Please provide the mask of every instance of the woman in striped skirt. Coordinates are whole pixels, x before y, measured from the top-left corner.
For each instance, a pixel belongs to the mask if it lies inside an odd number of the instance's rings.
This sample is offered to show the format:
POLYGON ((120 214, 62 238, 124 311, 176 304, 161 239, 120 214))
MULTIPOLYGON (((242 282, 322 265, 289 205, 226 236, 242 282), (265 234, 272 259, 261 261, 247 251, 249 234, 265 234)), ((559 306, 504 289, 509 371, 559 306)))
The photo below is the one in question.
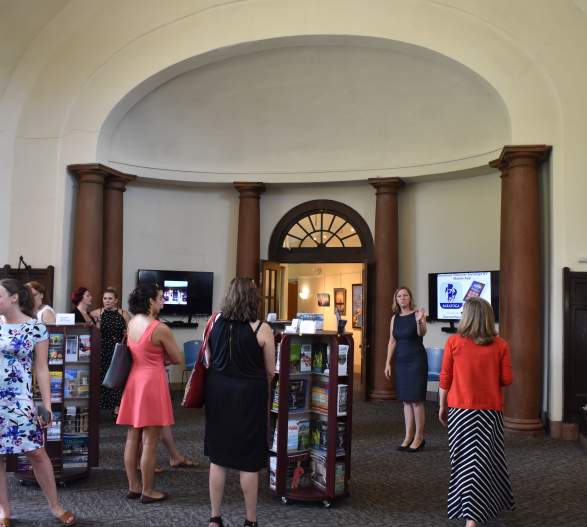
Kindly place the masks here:
POLYGON ((503 405, 502 387, 511 384, 513 379, 510 354, 507 342, 497 335, 494 316, 491 305, 481 298, 471 298, 465 304, 457 335, 450 337, 446 343, 440 377, 440 400, 439 421, 448 428, 451 473, 448 496, 448 518, 466 518, 466 527, 475 527, 496 517, 501 511, 514 509, 514 501, 504 453, 502 409, 503 405))

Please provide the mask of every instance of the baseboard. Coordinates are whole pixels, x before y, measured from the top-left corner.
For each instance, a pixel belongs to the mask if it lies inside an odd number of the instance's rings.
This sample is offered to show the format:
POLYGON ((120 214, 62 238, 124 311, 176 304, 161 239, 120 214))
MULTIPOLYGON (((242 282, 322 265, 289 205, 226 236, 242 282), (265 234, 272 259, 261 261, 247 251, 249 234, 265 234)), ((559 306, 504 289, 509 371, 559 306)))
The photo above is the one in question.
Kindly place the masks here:
POLYGON ((550 432, 550 437, 554 439, 559 439, 567 441, 577 441, 579 438, 579 426, 575 423, 571 423, 560 421, 548 421, 548 428, 550 432))

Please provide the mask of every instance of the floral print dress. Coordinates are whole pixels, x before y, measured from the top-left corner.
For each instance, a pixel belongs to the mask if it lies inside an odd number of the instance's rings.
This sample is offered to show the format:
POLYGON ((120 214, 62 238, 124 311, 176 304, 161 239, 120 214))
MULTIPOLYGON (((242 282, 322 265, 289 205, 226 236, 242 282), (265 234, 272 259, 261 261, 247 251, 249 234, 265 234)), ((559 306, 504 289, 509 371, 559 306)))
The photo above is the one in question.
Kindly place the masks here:
POLYGON ((34 345, 49 338, 45 324, 32 320, 26 323, 18 324, 0 324, 0 454, 24 453, 43 447, 43 432, 38 420, 32 392, 32 370, 34 345))

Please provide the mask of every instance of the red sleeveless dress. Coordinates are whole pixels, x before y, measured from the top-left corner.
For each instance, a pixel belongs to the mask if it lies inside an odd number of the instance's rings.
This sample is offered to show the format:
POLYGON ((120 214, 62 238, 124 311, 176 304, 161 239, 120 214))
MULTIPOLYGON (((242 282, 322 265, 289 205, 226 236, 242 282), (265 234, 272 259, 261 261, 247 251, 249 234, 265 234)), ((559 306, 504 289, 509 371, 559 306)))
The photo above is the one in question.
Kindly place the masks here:
POLYGON ((165 426, 174 424, 174 420, 167 375, 164 364, 165 351, 163 347, 154 345, 151 340, 152 334, 160 322, 153 320, 137 343, 128 337, 127 343, 131 353, 133 363, 122 397, 117 421, 118 425, 128 425, 138 428, 150 426, 165 426))

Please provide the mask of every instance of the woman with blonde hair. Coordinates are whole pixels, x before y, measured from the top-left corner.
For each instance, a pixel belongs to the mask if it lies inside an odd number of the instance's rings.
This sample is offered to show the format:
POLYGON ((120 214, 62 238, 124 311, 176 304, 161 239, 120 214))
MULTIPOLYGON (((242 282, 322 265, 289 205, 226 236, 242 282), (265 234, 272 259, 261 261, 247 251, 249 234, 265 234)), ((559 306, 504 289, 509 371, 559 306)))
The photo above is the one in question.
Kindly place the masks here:
POLYGON ((395 386, 397 398, 403 402, 405 426, 405 436, 403 441, 396 450, 413 453, 422 451, 425 445, 424 433, 425 415, 424 402, 426 398, 428 365, 426 352, 423 343, 423 338, 427 331, 425 312, 423 308, 415 308, 411 291, 406 287, 400 287, 394 292, 393 313, 390 324, 390 336, 388 344, 387 357, 384 373, 387 379, 391 379, 392 361, 395 360, 395 386))
POLYGON ((445 346, 440 377, 440 397, 439 420, 448 430, 451 472, 448 497, 448 518, 466 518, 466 527, 476 527, 496 517, 501 511, 514 509, 514 501, 504 453, 503 426, 502 412, 503 408, 502 388, 511 384, 513 379, 509 346, 505 340, 497 336, 493 311, 490 304, 481 298, 471 298, 465 303, 457 335, 450 337, 445 346))

